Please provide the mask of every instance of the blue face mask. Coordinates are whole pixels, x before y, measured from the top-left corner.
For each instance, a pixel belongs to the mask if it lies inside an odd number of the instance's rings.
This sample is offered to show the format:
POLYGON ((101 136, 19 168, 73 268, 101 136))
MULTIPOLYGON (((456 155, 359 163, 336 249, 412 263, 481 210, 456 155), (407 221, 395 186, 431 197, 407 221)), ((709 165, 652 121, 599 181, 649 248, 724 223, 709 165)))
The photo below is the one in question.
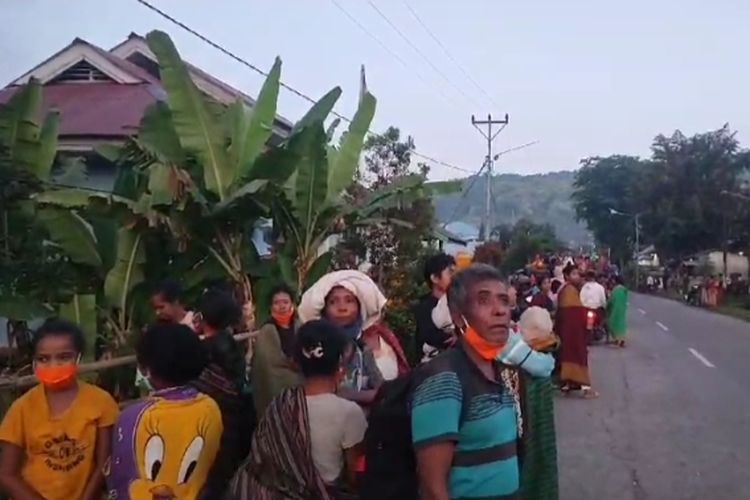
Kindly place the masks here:
POLYGON ((520 333, 514 333, 509 336, 508 342, 503 350, 498 357, 497 360, 504 364, 517 366, 525 371, 529 374, 535 377, 550 377, 555 365, 554 357, 550 354, 536 352, 527 345, 520 333))
POLYGON ((357 340, 360 336, 362 332, 363 321, 361 317, 357 317, 359 318, 352 324, 348 326, 344 327, 340 327, 342 331, 346 334, 347 338, 351 340, 357 340))
POLYGON ((154 391, 153 387, 150 382, 149 378, 142 373, 138 367, 136 373, 135 385, 139 388, 144 390, 149 394, 154 391))

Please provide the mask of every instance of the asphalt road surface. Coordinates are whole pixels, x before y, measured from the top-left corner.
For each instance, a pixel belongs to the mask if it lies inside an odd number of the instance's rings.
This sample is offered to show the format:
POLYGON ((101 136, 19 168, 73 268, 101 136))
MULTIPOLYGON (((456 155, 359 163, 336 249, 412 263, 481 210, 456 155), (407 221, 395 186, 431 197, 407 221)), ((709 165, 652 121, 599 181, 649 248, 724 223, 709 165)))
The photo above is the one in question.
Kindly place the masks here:
POLYGON ((591 346, 589 356, 593 386, 602 394, 598 400, 582 400, 573 396, 556 398, 556 414, 561 500, 617 500, 750 499, 750 324, 664 299, 634 294, 630 302, 628 347, 624 349, 602 346, 591 346))

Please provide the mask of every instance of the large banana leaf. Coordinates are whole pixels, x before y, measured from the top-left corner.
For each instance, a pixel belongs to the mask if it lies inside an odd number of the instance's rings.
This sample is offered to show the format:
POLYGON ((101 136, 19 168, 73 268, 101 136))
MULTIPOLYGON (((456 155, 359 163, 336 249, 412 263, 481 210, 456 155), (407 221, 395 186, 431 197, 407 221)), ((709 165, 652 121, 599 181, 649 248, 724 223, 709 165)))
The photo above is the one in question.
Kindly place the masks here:
POLYGON ((260 157, 255 160, 247 178, 252 180, 265 179, 280 184, 285 183, 295 171, 298 162, 302 155, 299 149, 302 134, 297 134, 289 140, 284 146, 271 148, 262 153, 260 157))
POLYGON ((120 205, 124 208, 132 208, 133 204, 132 200, 106 192, 84 189, 68 188, 45 191, 37 194, 33 197, 36 202, 40 204, 47 204, 67 208, 84 208, 96 203, 104 205, 120 205))
POLYGON ((96 238, 98 252, 102 262, 102 269, 105 270, 111 269, 115 264, 117 255, 117 239, 119 227, 119 223, 108 216, 89 215, 87 218, 91 224, 96 238))
POLYGON ((127 311, 127 303, 128 297, 133 288, 144 280, 143 267, 146 257, 141 233, 132 229, 122 228, 118 231, 117 246, 117 255, 114 267, 108 272, 105 280, 104 289, 105 296, 109 305, 118 309, 122 315, 127 311))
POLYGON ((33 172, 40 180, 49 181, 51 171, 57 151, 60 117, 59 112, 55 111, 48 114, 40 132, 37 158, 32 166, 33 172))
POLYGON ((316 282, 330 270, 333 254, 330 250, 318 256, 314 262, 310 266, 307 270, 303 283, 304 283, 304 289, 298 292, 302 293, 316 282))
POLYGON ((375 113, 376 99, 368 92, 364 92, 357 111, 354 116, 346 133, 342 139, 340 147, 333 158, 329 158, 328 194, 327 199, 331 201, 338 197, 341 192, 351 185, 354 180, 365 138, 375 113))
POLYGON ((326 136, 321 121, 307 127, 307 138, 304 142, 305 147, 297 171, 295 199, 296 199, 295 207, 305 235, 311 235, 316 220, 316 216, 327 196, 328 167, 326 153, 326 136))
POLYGON ((172 114, 168 105, 162 101, 158 101, 147 109, 142 118, 138 132, 138 143, 152 155, 158 158, 163 164, 174 164, 180 166, 184 164, 186 157, 172 120, 172 114))
POLYGON ((211 213, 213 216, 221 216, 225 214, 230 210, 241 205, 247 206, 248 201, 265 211, 269 210, 258 197, 258 193, 265 189, 268 184, 268 180, 257 179, 249 182, 235 191, 224 200, 215 205, 211 213))
POLYGON ((343 92, 340 87, 335 87, 314 104, 302 118, 294 126, 290 134, 292 136, 310 125, 318 122, 322 123, 330 113, 343 92))
POLYGON ((229 146, 227 151, 229 160, 231 164, 237 166, 239 163, 239 157, 241 153, 247 133, 252 111, 246 104, 242 97, 238 97, 232 104, 228 105, 224 111, 220 114, 220 119, 224 135, 230 138, 229 146))
POLYGON ((424 180, 424 176, 417 174, 412 174, 397 178, 389 184, 369 193, 364 202, 360 207, 366 209, 390 208, 399 205, 398 195, 406 194, 416 194, 422 187, 424 180))
POLYGON ((55 311, 45 304, 38 303, 28 297, 0 295, 0 317, 8 318, 16 320, 23 320, 28 321, 36 319, 42 319, 50 317, 54 315, 55 311))
POLYGON ((78 324, 84 334, 86 342, 86 348, 84 354, 84 361, 93 361, 95 357, 95 351, 97 336, 97 307, 95 294, 75 294, 69 303, 60 305, 59 312, 61 317, 78 324))
POLYGON ((223 201, 227 196, 236 176, 236 171, 228 160, 222 128, 210 108, 205 97, 195 85, 169 36, 164 32, 154 31, 146 35, 149 47, 158 59, 162 83, 166 89, 174 127, 185 150, 194 151, 201 161, 206 188, 214 193, 223 201))
POLYGON ((209 283, 218 281, 226 278, 226 272, 214 258, 206 257, 197 263, 186 272, 182 277, 186 289, 192 289, 209 283))
MULTIPOLYGON (((275 119, 280 82, 281 60, 277 57, 274 64, 263 85, 250 115, 245 134, 238 145, 237 158, 238 178, 243 178, 253 168, 253 164, 265 147, 266 143, 273 133, 273 124, 275 119)), ((236 147, 233 142, 232 148, 236 147)))
POLYGON ((52 240, 63 249, 73 262, 90 266, 99 271, 102 266, 102 261, 98 251, 96 238, 92 226, 74 210, 62 209, 51 207, 44 207, 37 211, 38 220, 45 226, 52 240))
POLYGON ((289 286, 296 290, 298 287, 298 274, 294 264, 294 261, 292 257, 282 252, 277 257, 277 261, 283 281, 289 286))
POLYGON ((175 195, 173 188, 173 168, 162 163, 156 163, 149 167, 148 180, 148 189, 151 195, 151 205, 169 205, 173 202, 175 195))
POLYGON ((5 145, 12 165, 30 172, 35 172, 40 149, 39 138, 39 126, 34 119, 41 105, 41 86, 37 80, 32 80, 27 84, 16 91, 7 104, 0 106, 0 143, 5 145))

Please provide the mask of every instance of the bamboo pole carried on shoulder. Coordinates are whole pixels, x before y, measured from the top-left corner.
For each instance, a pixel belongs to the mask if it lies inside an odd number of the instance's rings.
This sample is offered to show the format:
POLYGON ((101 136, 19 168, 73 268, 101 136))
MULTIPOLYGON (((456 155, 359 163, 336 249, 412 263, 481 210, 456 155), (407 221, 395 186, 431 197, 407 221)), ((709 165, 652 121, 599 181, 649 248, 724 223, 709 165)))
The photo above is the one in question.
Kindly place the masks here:
MULTIPOLYGON (((123 366, 131 365, 136 363, 136 355, 127 355, 120 357, 96 361, 88 363, 84 363, 79 366, 79 373, 85 373, 96 372, 123 366)), ((38 381, 34 374, 23 376, 6 376, 0 377, 0 391, 6 389, 21 389, 35 385, 38 381)), ((239 342, 253 339, 257 335, 258 331, 252 331, 239 333, 234 335, 234 339, 239 342)))

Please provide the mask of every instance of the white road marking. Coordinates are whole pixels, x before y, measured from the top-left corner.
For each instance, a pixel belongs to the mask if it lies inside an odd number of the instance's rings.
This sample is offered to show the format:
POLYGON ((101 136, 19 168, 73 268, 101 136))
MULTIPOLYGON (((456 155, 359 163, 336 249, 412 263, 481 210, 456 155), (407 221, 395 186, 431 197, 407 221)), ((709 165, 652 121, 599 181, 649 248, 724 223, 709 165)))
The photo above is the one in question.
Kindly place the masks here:
POLYGON ((638 308, 638 310, 642 315, 646 315, 646 311, 644 309, 638 308))
POLYGON ((665 331, 669 331, 669 328, 661 322, 657 321, 656 324, 658 326, 663 330, 665 331))
POLYGON ((706 358, 699 352, 695 349, 693 348, 688 348, 688 349, 691 353, 692 354, 707 367, 711 368, 715 368, 715 365, 714 365, 706 358))

